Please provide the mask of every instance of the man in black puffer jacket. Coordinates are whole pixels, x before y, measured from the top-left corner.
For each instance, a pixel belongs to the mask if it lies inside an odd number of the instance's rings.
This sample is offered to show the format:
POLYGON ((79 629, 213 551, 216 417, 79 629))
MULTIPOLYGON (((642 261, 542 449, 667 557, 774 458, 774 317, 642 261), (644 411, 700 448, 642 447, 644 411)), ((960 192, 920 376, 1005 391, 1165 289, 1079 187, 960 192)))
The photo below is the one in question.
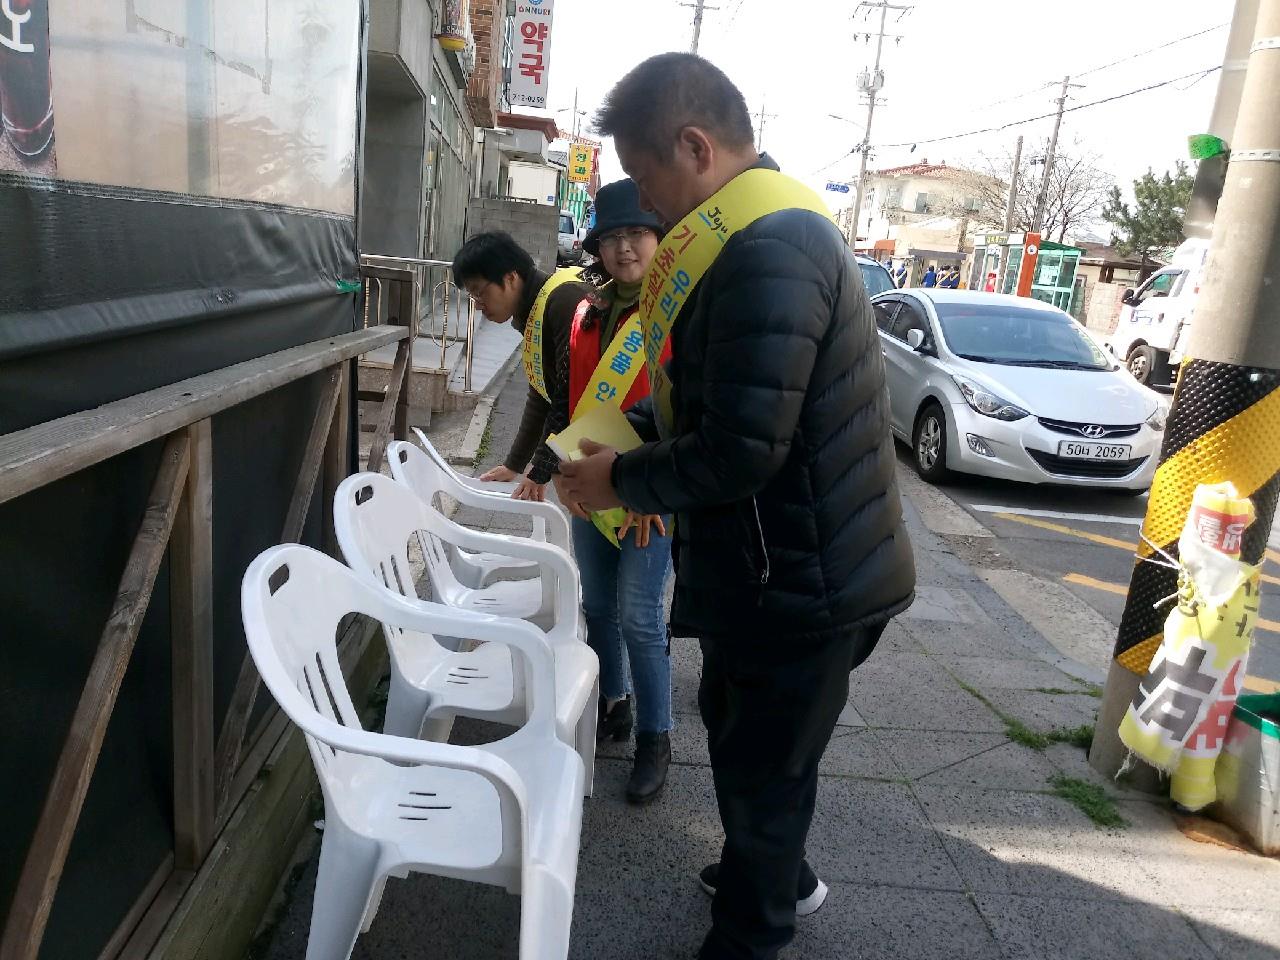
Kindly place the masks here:
MULTIPOLYGON (((647 443, 625 455, 584 443, 588 458, 562 467, 566 488, 593 508, 621 504, 641 513, 675 513, 676 586, 671 625, 674 634, 701 638, 704 662, 700 693, 725 841, 720 863, 703 870, 700 883, 714 895, 713 924, 700 958, 772 958, 793 936, 795 916, 818 909, 827 890, 804 861, 804 845, 816 798, 818 764, 848 697, 849 671, 869 654, 889 618, 911 604, 915 579, 911 549, 903 528, 881 348, 859 269, 831 219, 804 209, 777 209, 734 232, 680 310, 672 335, 672 425, 659 431, 656 418, 632 420, 647 443)), ((666 54, 639 65, 613 89, 599 118, 601 132, 614 136, 620 159, 647 204, 675 224, 747 169, 778 167, 755 152, 749 114, 741 94, 716 67, 690 54, 666 54)))

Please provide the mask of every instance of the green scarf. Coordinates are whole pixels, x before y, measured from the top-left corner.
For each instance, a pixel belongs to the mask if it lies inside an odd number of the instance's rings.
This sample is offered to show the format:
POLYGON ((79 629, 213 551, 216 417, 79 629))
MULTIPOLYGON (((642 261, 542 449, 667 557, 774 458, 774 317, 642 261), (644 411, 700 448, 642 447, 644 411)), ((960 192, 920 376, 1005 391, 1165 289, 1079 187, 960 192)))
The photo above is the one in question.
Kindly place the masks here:
POLYGON ((625 284, 615 279, 609 285, 610 300, 606 321, 602 328, 600 346, 602 355, 612 340, 618 328, 619 317, 638 302, 643 281, 625 284))

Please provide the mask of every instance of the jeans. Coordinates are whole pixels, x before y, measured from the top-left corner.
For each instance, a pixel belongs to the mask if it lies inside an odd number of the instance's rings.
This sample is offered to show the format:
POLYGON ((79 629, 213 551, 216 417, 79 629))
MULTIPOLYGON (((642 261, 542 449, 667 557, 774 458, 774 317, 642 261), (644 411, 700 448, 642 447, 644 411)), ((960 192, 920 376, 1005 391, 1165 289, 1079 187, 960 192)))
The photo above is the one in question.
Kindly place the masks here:
POLYGON ((818 766, 849 695, 849 672, 875 643, 883 627, 850 629, 848 635, 810 647, 782 644, 772 637, 739 637, 702 640, 703 668, 698 704, 707 730, 714 785, 725 838, 721 856, 718 885, 712 907, 713 926, 699 953, 700 960, 773 960, 793 936, 798 885, 818 787, 818 766))
POLYGON ((618 550, 589 522, 575 517, 572 522, 575 555, 580 569, 589 643, 599 657, 601 694, 612 700, 630 696, 634 682, 636 725, 638 733, 665 733, 672 728, 671 668, 664 613, 664 587, 671 564, 671 539, 652 529, 649 546, 642 548, 635 546, 634 531, 630 531, 618 550))

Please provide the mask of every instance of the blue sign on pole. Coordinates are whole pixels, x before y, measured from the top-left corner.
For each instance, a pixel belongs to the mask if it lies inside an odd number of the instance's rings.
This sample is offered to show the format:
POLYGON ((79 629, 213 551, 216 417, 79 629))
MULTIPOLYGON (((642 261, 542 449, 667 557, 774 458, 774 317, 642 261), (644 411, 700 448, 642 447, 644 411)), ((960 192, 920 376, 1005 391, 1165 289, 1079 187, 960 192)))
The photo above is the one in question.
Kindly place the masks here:
POLYGON ((846 194, 850 192, 850 186, 846 183, 827 182, 825 190, 846 194))

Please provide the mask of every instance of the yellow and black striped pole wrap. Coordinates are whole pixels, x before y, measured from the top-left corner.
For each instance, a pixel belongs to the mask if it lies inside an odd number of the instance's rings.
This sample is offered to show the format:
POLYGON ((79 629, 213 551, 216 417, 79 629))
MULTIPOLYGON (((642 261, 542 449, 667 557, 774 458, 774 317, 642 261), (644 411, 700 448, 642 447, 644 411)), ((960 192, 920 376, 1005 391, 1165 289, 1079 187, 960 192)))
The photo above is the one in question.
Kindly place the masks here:
POLYGON ((1144 560, 1157 553, 1148 540, 1176 558, 1178 543, 1197 484, 1232 481, 1241 495, 1252 498, 1258 516, 1245 535, 1241 559, 1257 565, 1263 558, 1280 488, 1280 371, 1189 358, 1182 365, 1143 527, 1143 537, 1113 655, 1118 663, 1137 675, 1145 675, 1160 644, 1169 607, 1160 603, 1177 591, 1177 571, 1144 560))

